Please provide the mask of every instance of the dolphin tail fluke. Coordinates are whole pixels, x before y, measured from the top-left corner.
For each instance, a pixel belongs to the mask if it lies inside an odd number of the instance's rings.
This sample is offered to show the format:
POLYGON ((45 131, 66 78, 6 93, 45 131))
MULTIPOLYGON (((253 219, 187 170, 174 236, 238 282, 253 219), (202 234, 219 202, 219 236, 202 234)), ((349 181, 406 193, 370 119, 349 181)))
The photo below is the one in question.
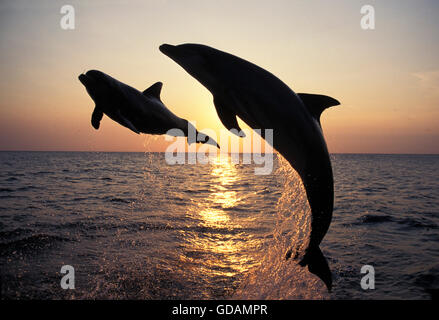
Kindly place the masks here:
POLYGON ((332 275, 330 270, 326 259, 318 246, 308 248, 306 253, 302 260, 299 263, 299 265, 304 266, 308 265, 308 270, 312 273, 318 276, 325 284, 330 292, 332 288, 332 275))

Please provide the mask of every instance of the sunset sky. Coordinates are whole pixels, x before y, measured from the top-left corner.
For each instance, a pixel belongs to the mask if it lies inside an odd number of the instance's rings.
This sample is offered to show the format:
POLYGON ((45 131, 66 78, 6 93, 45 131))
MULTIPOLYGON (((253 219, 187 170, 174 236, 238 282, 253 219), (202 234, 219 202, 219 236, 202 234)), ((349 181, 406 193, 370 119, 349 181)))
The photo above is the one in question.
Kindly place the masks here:
POLYGON ((163 81, 162 100, 176 115, 196 122, 198 129, 211 128, 218 130, 223 127, 218 118, 209 91, 157 49, 160 44, 203 43, 239 56, 271 71, 295 91, 330 95, 340 101, 342 105, 326 110, 322 116, 322 124, 330 153, 439 153, 439 1, 356 1, 352 0, 340 1, 217 1, 205 0, 109 1, 2 1, 0 5, 0 69, 0 150, 151 151, 164 151, 167 144, 162 140, 136 134, 104 117, 99 131, 92 128, 90 119, 94 104, 77 78, 79 74, 90 69, 98 69, 142 91, 157 81, 163 81), (65 3, 75 7, 76 29, 64 31, 60 26, 60 9, 65 3), (361 30, 361 6, 371 4, 375 7, 376 30, 361 30))

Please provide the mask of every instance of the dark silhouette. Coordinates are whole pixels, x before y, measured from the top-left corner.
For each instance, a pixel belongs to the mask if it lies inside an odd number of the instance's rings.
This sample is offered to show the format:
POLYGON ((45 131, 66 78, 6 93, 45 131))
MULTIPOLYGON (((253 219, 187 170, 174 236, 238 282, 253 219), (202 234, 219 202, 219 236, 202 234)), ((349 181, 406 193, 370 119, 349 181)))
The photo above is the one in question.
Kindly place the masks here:
MULTIPOLYGON (((187 120, 180 118, 173 113, 164 105, 160 99, 160 94, 162 86, 162 82, 157 82, 143 92, 143 93, 123 83, 100 71, 95 70, 91 70, 84 74, 79 75, 80 82, 85 86, 87 91, 96 104, 91 121, 94 128, 98 129, 104 113, 113 120, 139 134, 141 132, 149 134, 167 134, 169 129, 180 129, 187 138, 189 144, 197 142, 210 144, 219 148, 218 144, 211 138, 203 133, 199 133, 187 120), (188 135, 189 129, 196 133, 194 136, 188 135)), ((178 135, 175 131, 172 135, 178 135)))
MULTIPOLYGON (((239 129, 236 117, 239 117, 254 129, 273 129, 273 147, 284 156, 299 174, 305 187, 312 214, 310 242, 300 262, 302 266, 308 265, 309 271, 319 276, 330 291, 332 286, 332 277, 328 264, 319 247, 321 242, 329 227, 332 218, 333 204, 333 177, 330 159, 320 124, 320 113, 328 107, 339 105, 338 101, 328 96, 309 94, 296 94, 284 83, 272 74, 256 65, 235 56, 204 45, 192 44, 184 44, 175 46, 164 44, 160 46, 160 51, 176 62, 208 89, 212 93, 218 116, 227 129, 239 129)), ((287 260, 291 255, 291 249, 286 255, 287 260)))

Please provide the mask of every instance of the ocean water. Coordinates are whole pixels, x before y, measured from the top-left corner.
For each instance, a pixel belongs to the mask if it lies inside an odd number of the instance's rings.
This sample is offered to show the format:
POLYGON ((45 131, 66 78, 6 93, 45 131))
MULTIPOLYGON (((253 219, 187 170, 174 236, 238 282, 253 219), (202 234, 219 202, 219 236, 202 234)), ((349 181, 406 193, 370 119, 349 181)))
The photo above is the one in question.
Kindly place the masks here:
POLYGON ((226 158, 217 158, 205 165, 167 165, 163 153, 37 152, 0 152, 0 262, 1 298, 6 299, 347 299, 430 299, 432 290, 439 289, 439 155, 332 155, 335 185, 335 207, 331 226, 321 245, 333 273, 334 285, 332 292, 328 293, 321 281, 292 259, 285 261, 285 251, 292 246, 301 251, 305 247, 309 232, 310 212, 300 179, 284 160, 275 156, 273 173, 269 175, 254 175, 254 165, 234 164, 226 158), (75 271, 75 290, 65 290, 60 287, 62 265, 72 265, 75 271), (369 264, 375 269, 375 289, 363 290, 360 285, 363 275, 360 268, 369 264))

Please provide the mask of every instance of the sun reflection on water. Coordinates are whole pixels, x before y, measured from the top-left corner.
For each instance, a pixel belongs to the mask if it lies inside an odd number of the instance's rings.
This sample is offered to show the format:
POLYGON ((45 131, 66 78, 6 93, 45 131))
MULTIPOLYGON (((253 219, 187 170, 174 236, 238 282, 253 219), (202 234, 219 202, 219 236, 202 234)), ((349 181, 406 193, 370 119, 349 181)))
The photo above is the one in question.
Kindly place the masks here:
POLYGON ((195 268, 210 277, 232 277, 247 270, 254 264, 248 249, 255 246, 255 240, 249 233, 245 232, 246 220, 235 215, 233 208, 243 203, 237 191, 233 190, 241 177, 230 158, 217 156, 210 166, 209 185, 209 195, 205 198, 196 202, 194 208, 187 213, 198 222, 198 226, 205 228, 202 232, 197 232, 185 235, 185 246, 184 250, 187 254, 180 257, 187 262, 192 262, 195 268))

